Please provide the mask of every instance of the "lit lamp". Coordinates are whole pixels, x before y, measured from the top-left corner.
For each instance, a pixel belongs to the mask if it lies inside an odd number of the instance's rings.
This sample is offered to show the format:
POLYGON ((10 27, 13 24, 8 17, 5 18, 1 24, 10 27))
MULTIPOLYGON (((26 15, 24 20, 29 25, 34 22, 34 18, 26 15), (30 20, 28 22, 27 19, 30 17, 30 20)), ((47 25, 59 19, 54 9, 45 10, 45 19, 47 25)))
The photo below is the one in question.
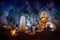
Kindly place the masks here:
POLYGON ((20 21, 19 31, 24 31, 25 33, 26 29, 26 25, 25 16, 21 16, 20 21))
POLYGON ((11 32, 12 37, 13 36, 16 35, 16 29, 12 29, 11 32))

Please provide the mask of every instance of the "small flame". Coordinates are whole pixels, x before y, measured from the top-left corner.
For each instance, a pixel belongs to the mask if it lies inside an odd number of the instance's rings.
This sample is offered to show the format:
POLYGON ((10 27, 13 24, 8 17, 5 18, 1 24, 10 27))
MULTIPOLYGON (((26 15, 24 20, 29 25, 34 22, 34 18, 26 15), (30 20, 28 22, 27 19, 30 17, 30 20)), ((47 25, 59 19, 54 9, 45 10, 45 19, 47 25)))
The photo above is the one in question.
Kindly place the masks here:
POLYGON ((11 30, 11 34, 13 37, 16 33, 16 29, 12 29, 14 30, 11 30))

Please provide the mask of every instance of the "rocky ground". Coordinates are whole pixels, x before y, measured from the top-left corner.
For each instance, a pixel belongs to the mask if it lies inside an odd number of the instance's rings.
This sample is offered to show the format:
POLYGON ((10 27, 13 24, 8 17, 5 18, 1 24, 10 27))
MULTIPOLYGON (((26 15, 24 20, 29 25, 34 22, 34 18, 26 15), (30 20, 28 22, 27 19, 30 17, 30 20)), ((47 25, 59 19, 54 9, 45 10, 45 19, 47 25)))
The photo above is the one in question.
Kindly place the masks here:
POLYGON ((53 32, 51 31, 45 31, 39 32, 33 35, 30 35, 26 33, 22 32, 17 32, 17 35, 13 36, 10 34, 10 30, 7 30, 3 28, 0 28, 0 39, 3 40, 60 40, 60 32, 57 30, 53 32))

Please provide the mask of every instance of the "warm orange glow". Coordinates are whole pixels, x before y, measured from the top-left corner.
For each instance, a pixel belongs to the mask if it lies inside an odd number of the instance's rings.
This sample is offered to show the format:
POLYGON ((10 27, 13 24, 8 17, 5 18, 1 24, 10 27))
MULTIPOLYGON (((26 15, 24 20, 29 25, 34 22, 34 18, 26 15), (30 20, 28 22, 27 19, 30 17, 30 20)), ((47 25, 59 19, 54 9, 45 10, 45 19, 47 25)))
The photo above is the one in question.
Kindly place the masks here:
POLYGON ((12 29, 14 30, 11 30, 11 34, 13 37, 16 33, 16 29, 12 29))
POLYGON ((42 18, 41 21, 42 22, 44 23, 48 21, 47 20, 46 18, 42 18))
POLYGON ((40 16, 41 20, 40 25, 39 25, 41 29, 47 28, 46 27, 46 22, 48 21, 48 17, 46 13, 46 11, 43 11, 41 14, 41 18, 40 16))
POLYGON ((26 31, 26 26, 20 26, 19 29, 21 31, 26 31))
POLYGON ((44 11, 41 13, 41 17, 39 18, 41 18, 41 22, 46 22, 48 19, 48 15, 47 17, 46 11, 44 11))
POLYGON ((44 23, 40 23, 40 28, 42 29, 46 28, 46 24, 44 23))
POLYGON ((41 18, 48 18, 47 14, 46 13, 48 12, 44 11, 41 13, 40 19, 41 18))

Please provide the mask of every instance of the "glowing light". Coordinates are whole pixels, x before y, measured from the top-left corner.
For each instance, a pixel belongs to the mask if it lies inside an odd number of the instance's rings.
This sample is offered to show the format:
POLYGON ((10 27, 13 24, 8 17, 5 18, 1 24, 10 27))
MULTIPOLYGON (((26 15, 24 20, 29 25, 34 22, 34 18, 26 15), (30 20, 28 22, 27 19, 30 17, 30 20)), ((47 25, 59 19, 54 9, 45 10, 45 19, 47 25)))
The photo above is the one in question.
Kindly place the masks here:
POLYGON ((26 25, 25 16, 21 16, 20 21, 20 26, 25 26, 26 25))
POLYGON ((48 26, 49 24, 49 26, 52 32, 53 31, 57 28, 56 27, 52 22, 47 22, 46 25, 47 28, 48 26))
POLYGON ((55 26, 52 24, 50 25, 51 31, 54 31, 55 30, 55 26))
POLYGON ((27 20, 27 24, 29 27, 30 23, 30 22, 31 21, 27 20))
POLYGON ((54 28, 54 27, 51 23, 50 28, 54 28))
POLYGON ((46 24, 44 23, 40 23, 40 28, 42 29, 46 27, 46 24))
POLYGON ((30 25, 30 23, 27 23, 27 25, 30 25))
POLYGON ((26 21, 24 20, 26 20, 25 16, 21 16, 20 21, 19 31, 24 31, 25 33, 26 29, 26 21))
POLYGON ((16 35, 16 29, 12 29, 14 30, 11 30, 11 34, 12 36, 16 35))
POLYGON ((20 31, 24 31, 25 33, 26 29, 26 26, 20 26, 19 29, 20 31))
POLYGON ((30 22, 27 22, 27 26, 31 26, 30 22))
POLYGON ((50 28, 54 28, 56 26, 51 22, 47 22, 46 25, 49 25, 50 23, 50 28))
POLYGON ((43 11, 41 14, 40 18, 48 18, 48 15, 47 17, 46 11, 43 11))

